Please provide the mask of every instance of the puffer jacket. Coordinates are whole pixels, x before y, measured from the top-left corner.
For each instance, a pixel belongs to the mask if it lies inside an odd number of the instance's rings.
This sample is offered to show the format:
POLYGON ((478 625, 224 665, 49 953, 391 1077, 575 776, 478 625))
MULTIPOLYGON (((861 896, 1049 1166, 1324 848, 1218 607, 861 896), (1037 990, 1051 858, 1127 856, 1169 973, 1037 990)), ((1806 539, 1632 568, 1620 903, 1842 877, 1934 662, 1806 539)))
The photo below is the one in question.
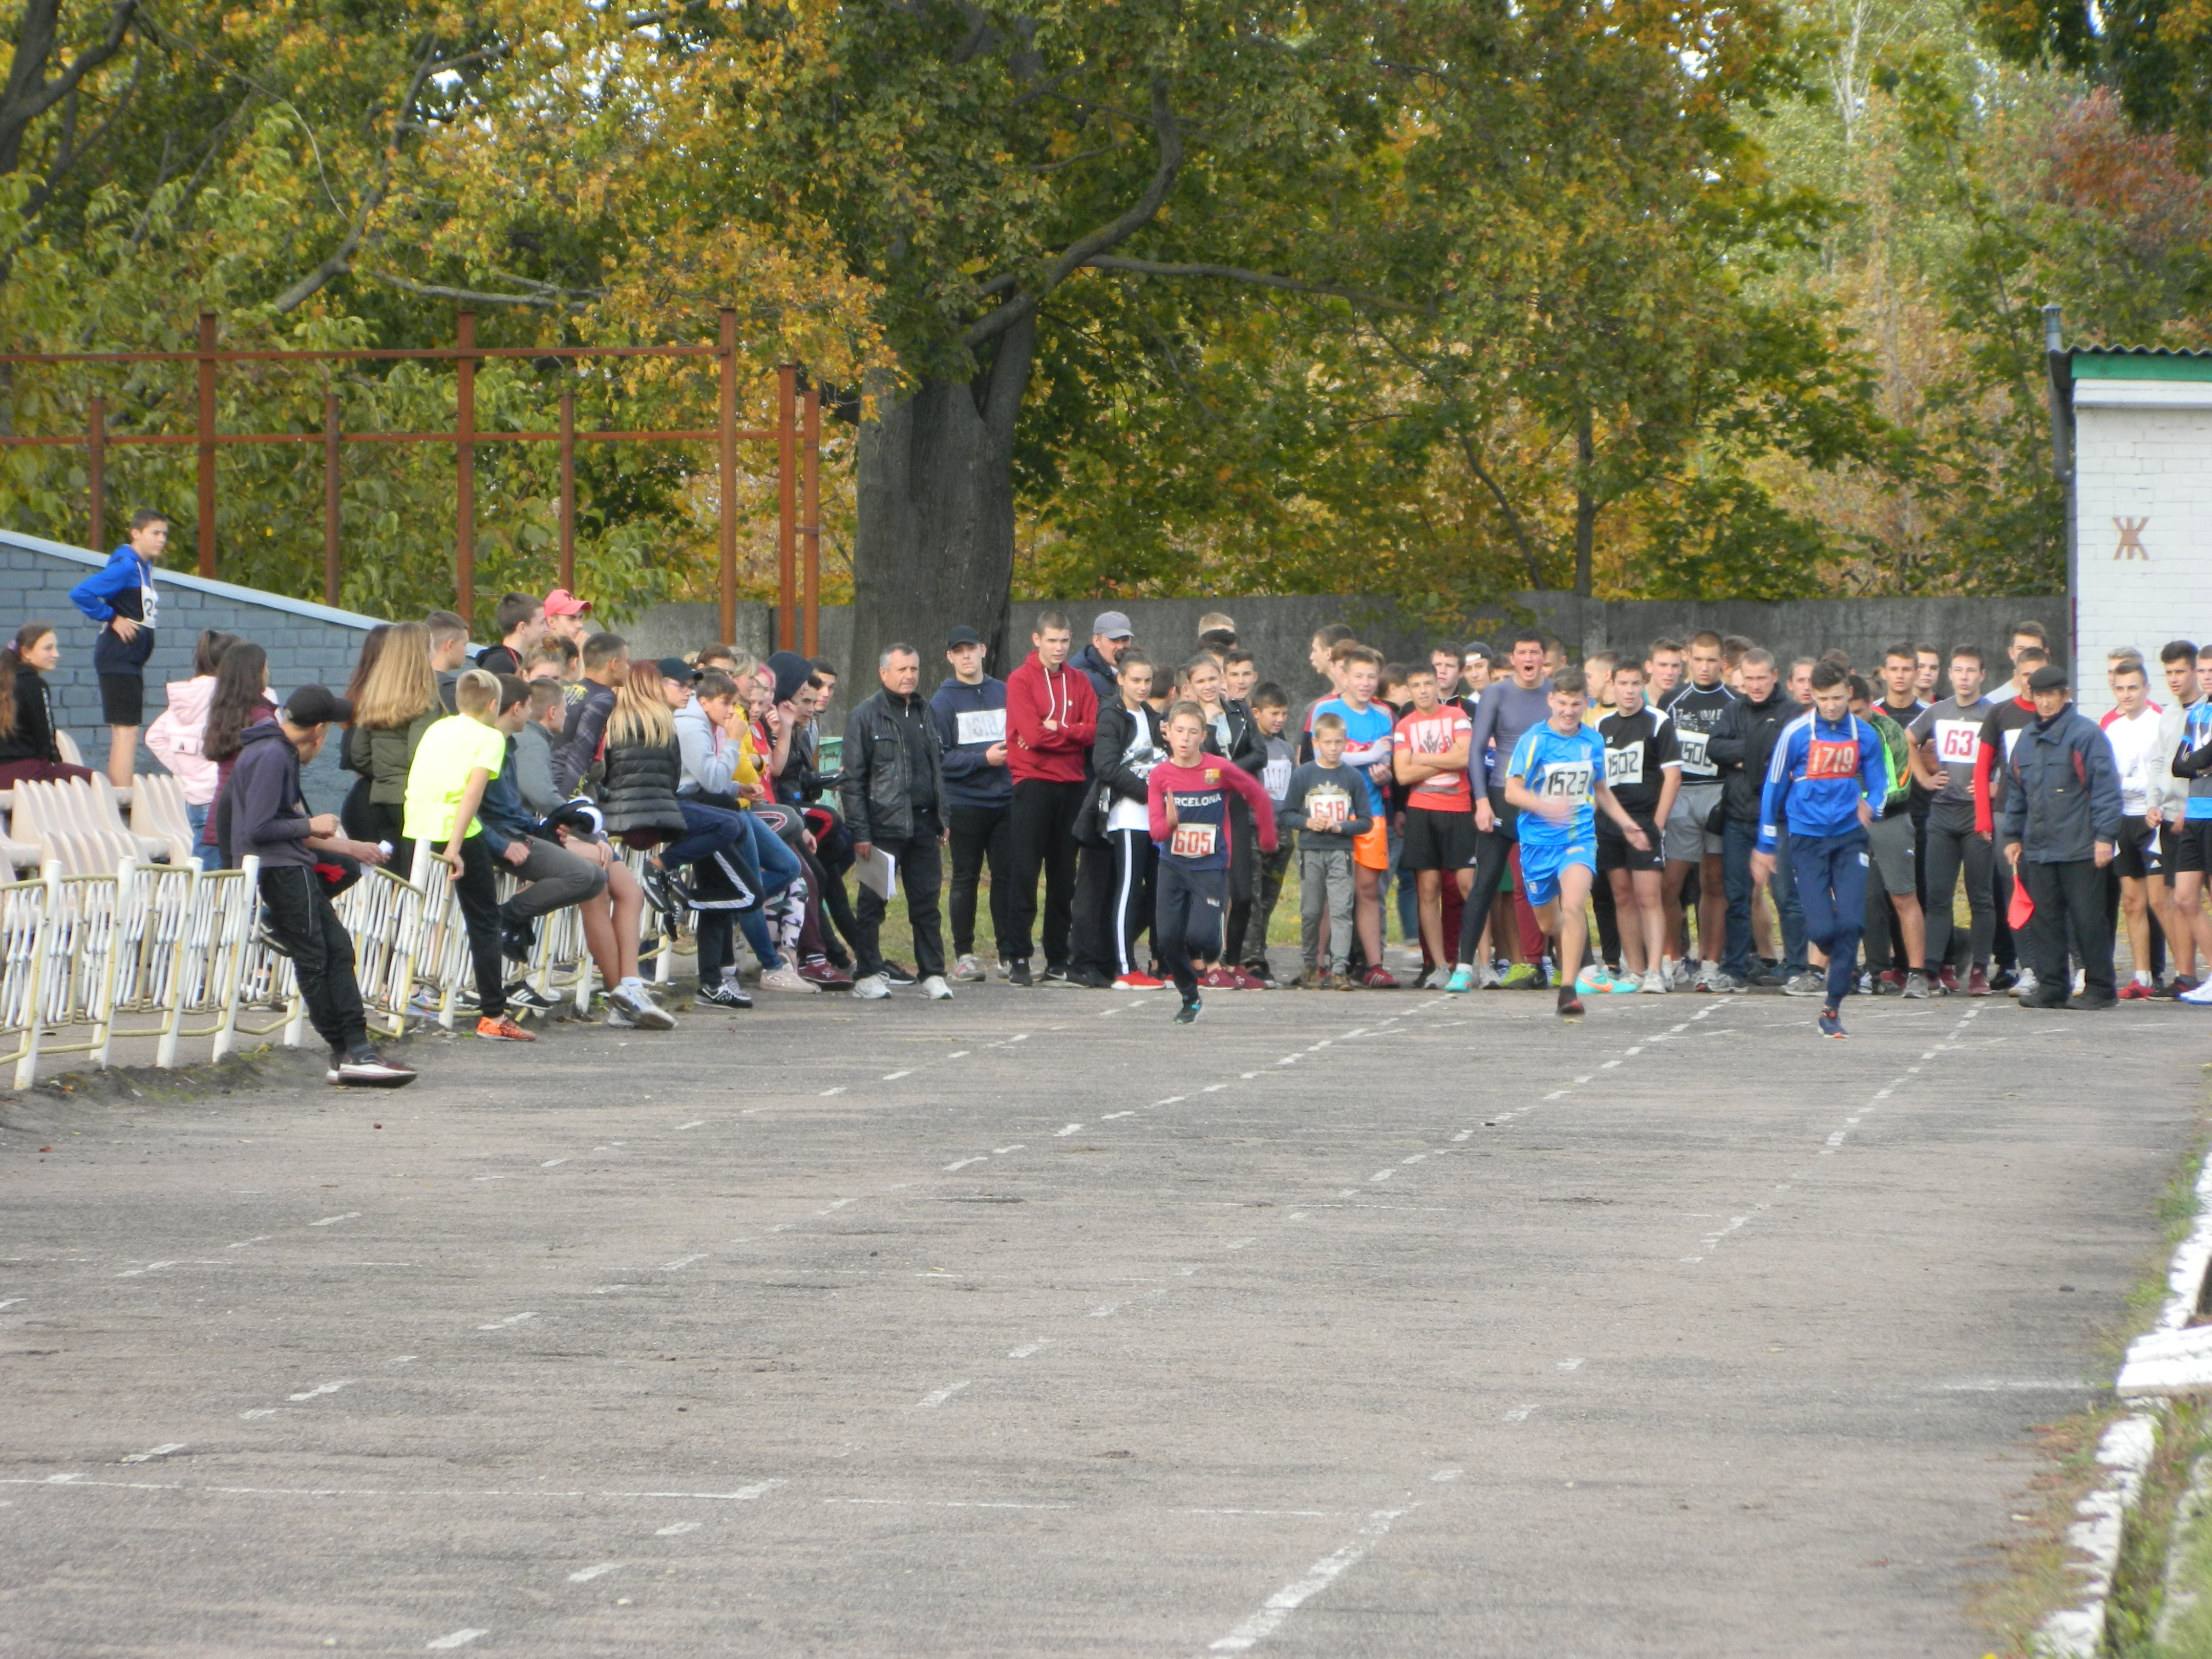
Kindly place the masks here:
POLYGON ((2109 741, 2100 728, 2069 703, 2059 714, 2022 729, 2004 766, 2008 776, 1998 842, 2004 845, 2020 842, 2024 860, 2038 863, 2077 862, 2093 860, 2097 842, 2118 846, 2123 823, 2123 803, 2118 770, 2109 741))
POLYGON ((1754 823, 1759 821, 1764 786, 1773 749, 1783 729, 1806 710, 1779 686, 1761 703, 1740 698, 1724 708, 1708 737, 1706 755, 1715 763, 1723 787, 1724 816, 1735 822, 1754 823))
POLYGON ((678 798, 683 771, 680 745, 672 737, 665 744, 619 744, 610 741, 605 751, 605 774, 597 788, 598 799, 609 836, 661 834, 669 838, 681 837, 686 827, 678 798))
POLYGON ((366 738, 374 803, 404 808, 408 779, 415 755, 423 733, 438 720, 446 717, 443 707, 434 703, 404 726, 369 728, 366 738))
POLYGON ((215 800, 219 780, 216 764, 204 756, 204 726, 216 678, 210 674, 167 684, 167 707, 146 730, 145 745, 179 781, 185 802, 192 805, 209 805, 215 800))
POLYGON ((946 799, 940 745, 927 702, 918 695, 899 697, 886 689, 859 703, 848 718, 842 752, 841 800, 848 833, 854 842, 903 841, 914 837, 917 803, 933 805, 942 817, 946 799))

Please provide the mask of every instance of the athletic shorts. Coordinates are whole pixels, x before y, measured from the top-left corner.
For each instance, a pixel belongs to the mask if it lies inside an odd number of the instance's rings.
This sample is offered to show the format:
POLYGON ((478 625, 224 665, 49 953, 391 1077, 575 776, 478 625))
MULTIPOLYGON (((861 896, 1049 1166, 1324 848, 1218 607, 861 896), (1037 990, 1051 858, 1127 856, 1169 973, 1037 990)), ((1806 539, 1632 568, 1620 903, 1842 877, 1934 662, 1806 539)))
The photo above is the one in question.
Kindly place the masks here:
POLYGON ((1476 832, 1471 811, 1464 809, 1439 810, 1410 805, 1403 815, 1399 868, 1405 872, 1456 869, 1471 866, 1476 854, 1476 832))
POLYGON ((143 725, 144 684, 143 673, 100 672, 98 676, 102 699, 103 723, 110 726, 138 726, 143 725))
POLYGON ((1915 825, 1906 811, 1878 818, 1868 830, 1871 863, 1886 891, 1894 898, 1917 894, 1915 825))
MULTIPOLYGON (((2192 817, 2191 821, 2176 828, 2174 835, 2174 855, 2169 867, 2172 872, 2203 873, 2212 870, 2212 817, 2202 822, 2192 817)), ((2212 810, 2212 801, 2207 801, 2207 808, 2212 810)))
POLYGON ((1723 849, 1723 836, 1706 830, 1705 823, 1722 798, 1724 784, 1715 782, 1683 783, 1679 789, 1665 827, 1664 858, 1669 861, 1696 863, 1705 855, 1720 855, 1723 849))
POLYGON ((1596 838, 1596 870, 1601 873, 1619 869, 1633 872, 1663 871, 1665 858, 1662 836, 1652 817, 1642 814, 1632 814, 1650 844, 1649 850, 1640 851, 1632 844, 1609 818, 1600 819, 1596 838))
POLYGON ((2160 854, 2160 836, 2152 830, 2143 817, 2124 817, 2112 866, 2123 878, 2142 879, 2164 875, 2165 868, 2160 854))
POLYGON ((1527 897, 1531 908, 1539 908, 1554 902, 1559 897, 1560 872, 1568 866, 1578 866, 1595 875, 1595 842, 1591 838, 1563 844, 1534 846, 1524 841, 1521 843, 1522 871, 1527 897))

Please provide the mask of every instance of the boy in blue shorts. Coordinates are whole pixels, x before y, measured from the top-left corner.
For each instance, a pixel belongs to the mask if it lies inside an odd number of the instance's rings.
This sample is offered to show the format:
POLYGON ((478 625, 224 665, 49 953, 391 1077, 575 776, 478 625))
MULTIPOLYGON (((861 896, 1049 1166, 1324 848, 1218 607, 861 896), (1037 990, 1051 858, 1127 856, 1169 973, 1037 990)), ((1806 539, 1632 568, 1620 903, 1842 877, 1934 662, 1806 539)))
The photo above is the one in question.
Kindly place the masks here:
POLYGON ((1584 1012, 1575 988, 1587 936, 1586 905, 1596 871, 1595 811, 1600 808, 1620 826, 1622 838, 1638 851, 1650 851, 1650 837, 1614 795, 1607 781, 1604 738, 1582 723, 1588 702, 1585 678, 1577 670, 1561 668, 1550 678, 1549 720, 1527 730, 1515 745, 1505 769, 1504 799, 1519 811, 1518 834, 1527 896, 1542 929, 1552 937, 1559 974, 1558 1011, 1562 1017, 1577 1018, 1584 1012))
POLYGON ((1753 872, 1759 881, 1771 880, 1778 826, 1786 817, 1790 833, 1790 860, 1809 939, 1828 954, 1825 1008, 1817 1023, 1822 1036, 1841 1039, 1840 1000, 1854 987, 1859 938, 1864 923, 1870 827, 1881 815, 1889 781, 1883 741, 1869 724, 1850 713, 1850 674, 1837 664, 1823 660, 1812 669, 1813 708, 1781 729, 1769 763, 1763 791, 1753 872))

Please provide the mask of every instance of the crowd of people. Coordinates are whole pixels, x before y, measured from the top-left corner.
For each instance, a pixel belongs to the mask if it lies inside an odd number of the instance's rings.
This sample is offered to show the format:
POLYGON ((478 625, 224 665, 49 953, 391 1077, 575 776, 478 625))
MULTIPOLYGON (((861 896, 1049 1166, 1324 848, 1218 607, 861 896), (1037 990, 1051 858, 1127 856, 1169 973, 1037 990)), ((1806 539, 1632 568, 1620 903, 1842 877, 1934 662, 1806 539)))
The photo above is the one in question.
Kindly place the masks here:
MULTIPOLYGON (((2212 652, 2178 640, 2160 651, 2162 704, 2141 654, 2117 652, 2106 666, 2115 708, 2100 725, 2075 712, 2069 678, 2033 622, 2011 631, 1995 689, 1982 647, 1900 642, 1861 669, 1838 651, 1784 663, 1749 640, 1705 632, 1571 663, 1562 642, 1534 629, 1396 663, 1334 623, 1311 636, 1304 696, 1262 673, 1226 615, 1207 616, 1188 645, 1139 645, 1126 614, 1097 614, 1082 646, 1064 614, 1036 615, 1023 659, 1001 680, 974 628, 946 635, 942 683, 925 694, 921 648, 894 643, 841 724, 831 661, 720 645, 647 662, 570 592, 501 598, 495 642, 471 656, 468 623, 450 611, 368 630, 348 685, 272 694, 259 646, 210 630, 145 738, 179 782, 209 868, 260 860, 261 937, 290 958, 336 1083, 392 1085, 414 1075, 372 1046, 333 895, 380 864, 409 875, 419 845, 445 866, 468 938, 478 1036, 532 1042, 516 1014, 545 1004, 523 975, 544 916, 574 908, 615 1025, 665 1031, 676 1023, 639 971, 640 921, 647 905, 694 935, 700 1004, 741 1010, 754 994, 951 997, 959 982, 1176 992, 1178 1022, 1199 1018, 1204 991, 1277 988, 1267 939, 1287 881, 1297 874, 1300 989, 1394 989, 1389 923, 1419 952, 1416 988, 1554 990, 1561 1015, 1581 1016, 1584 996, 1765 989, 1821 1000, 1820 1030, 1838 1037, 1847 995, 2016 994, 2026 1006, 2094 1008, 2152 996, 2212 1003, 2212 652), (301 772, 334 733, 351 787, 337 813, 308 811, 301 772), (885 953, 883 927, 895 902, 908 919, 912 965, 885 953), (2127 927, 2132 978, 2115 985, 2117 923, 2127 927), (757 968, 749 988, 735 946, 740 933, 757 968), (1969 925, 1953 922, 1962 878, 1969 925)), ((127 783, 143 720, 166 523, 141 513, 125 546, 71 597, 92 623, 112 759, 127 783)), ((0 784, 84 774, 63 760, 45 678, 60 655, 53 625, 29 623, 0 656, 0 784)))

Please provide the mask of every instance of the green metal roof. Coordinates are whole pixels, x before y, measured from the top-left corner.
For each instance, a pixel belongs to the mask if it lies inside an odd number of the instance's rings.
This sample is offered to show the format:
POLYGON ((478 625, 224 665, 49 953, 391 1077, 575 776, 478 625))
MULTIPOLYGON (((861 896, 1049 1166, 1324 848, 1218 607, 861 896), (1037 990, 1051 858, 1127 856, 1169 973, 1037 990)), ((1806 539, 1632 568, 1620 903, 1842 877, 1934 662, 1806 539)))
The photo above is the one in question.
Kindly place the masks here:
POLYGON ((2069 353, 2073 380, 2097 380, 2212 382, 2212 351, 2181 350, 2166 348, 2085 346, 2074 348, 2069 353))

